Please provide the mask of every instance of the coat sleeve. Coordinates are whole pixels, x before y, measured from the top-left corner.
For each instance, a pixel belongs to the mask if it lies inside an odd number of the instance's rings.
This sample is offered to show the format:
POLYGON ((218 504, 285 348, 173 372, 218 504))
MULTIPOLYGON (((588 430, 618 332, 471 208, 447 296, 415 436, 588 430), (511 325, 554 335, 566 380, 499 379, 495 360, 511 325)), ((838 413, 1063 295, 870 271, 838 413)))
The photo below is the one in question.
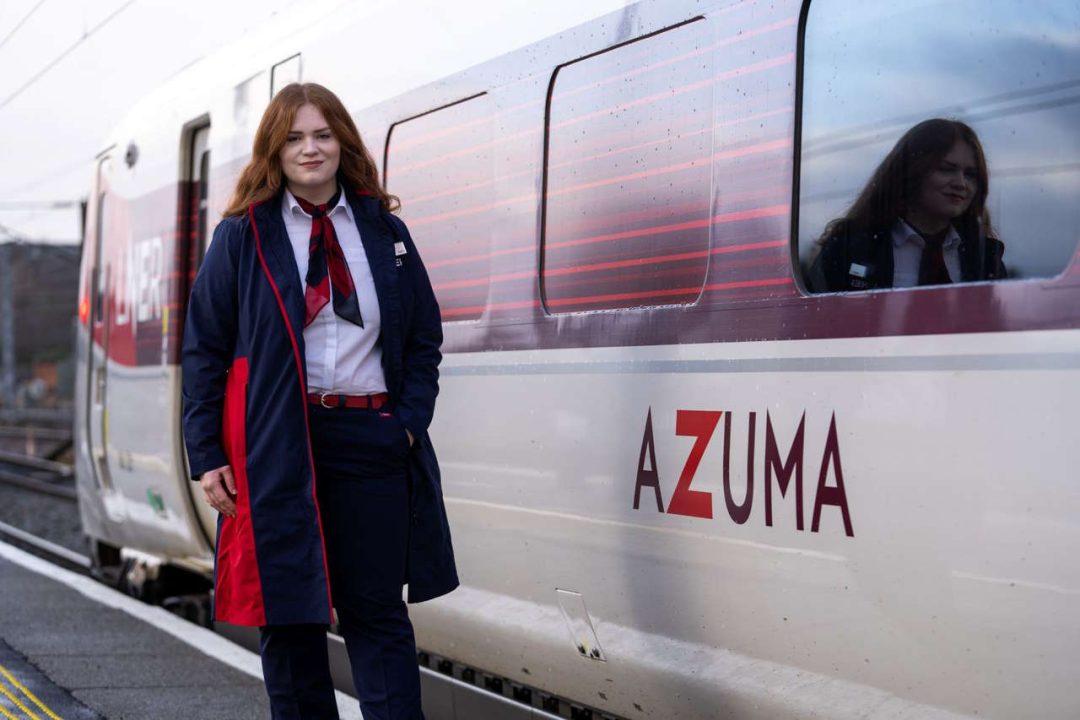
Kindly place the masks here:
POLYGON ((993 238, 987 238, 987 244, 989 245, 988 260, 988 267, 986 269, 986 274, 988 279, 1000 280, 1009 278, 1008 270, 1003 261, 1003 257, 1005 253, 1005 244, 1000 240, 993 238))
POLYGON ((413 300, 412 312, 406 314, 406 323, 403 329, 403 359, 402 388, 398 400, 396 412, 403 425, 418 439, 425 434, 433 418, 435 401, 438 392, 439 364, 442 357, 440 349, 443 340, 441 316, 438 304, 428 276, 412 239, 403 221, 390 214, 389 220, 398 238, 404 243, 411 262, 406 263, 403 279, 411 285, 413 300))
POLYGON ((806 278, 808 289, 813 293, 837 292, 848 289, 845 283, 847 267, 849 263, 846 245, 841 236, 834 235, 819 246, 817 254, 812 263, 806 278))
POLYGON ((237 251, 240 232, 240 221, 229 218, 219 223, 193 285, 186 316, 181 356, 183 413, 183 430, 192 479, 196 479, 205 472, 229 464, 222 443, 222 418, 227 374, 234 356, 237 332, 237 251))

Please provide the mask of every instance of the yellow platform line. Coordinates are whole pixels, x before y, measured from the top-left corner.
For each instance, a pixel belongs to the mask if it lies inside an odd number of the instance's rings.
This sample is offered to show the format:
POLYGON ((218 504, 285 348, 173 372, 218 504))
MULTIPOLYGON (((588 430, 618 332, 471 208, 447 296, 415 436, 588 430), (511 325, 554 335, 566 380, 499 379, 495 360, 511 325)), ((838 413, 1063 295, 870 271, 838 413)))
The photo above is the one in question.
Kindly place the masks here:
POLYGON ((19 719, 2 706, 0 706, 0 713, 8 720, 19 720, 19 719))
MULTIPOLYGON (((23 685, 2 665, 0 665, 0 674, 27 697, 52 720, 64 720, 56 714, 41 701, 28 689, 23 685)), ((21 709, 29 715, 34 720, 40 720, 35 715, 20 704, 21 709)), ((0 690, 6 690, 1 684, 0 690)), ((19 704, 18 700, 14 701, 19 704)))
POLYGON ((6 696, 24 713, 32 720, 41 720, 40 717, 35 714, 31 711, 6 687, 0 684, 0 693, 2 693, 6 696))

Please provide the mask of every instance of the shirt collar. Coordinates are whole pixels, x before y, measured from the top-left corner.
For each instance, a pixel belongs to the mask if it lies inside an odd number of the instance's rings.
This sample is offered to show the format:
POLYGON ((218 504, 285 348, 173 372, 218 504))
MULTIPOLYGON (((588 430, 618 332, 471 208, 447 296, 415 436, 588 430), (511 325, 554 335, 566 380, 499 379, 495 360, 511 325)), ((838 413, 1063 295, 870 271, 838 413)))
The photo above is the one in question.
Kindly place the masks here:
MULTIPOLYGON (((286 188, 284 194, 287 213, 291 215, 299 214, 309 218, 312 218, 300 206, 294 195, 286 188)), ((343 187, 337 203, 327 214, 329 217, 338 212, 344 212, 349 219, 352 220, 352 210, 346 198, 346 192, 343 187)))
MULTIPOLYGON (((922 236, 904 220, 899 217, 893 227, 891 236, 894 247, 899 248, 908 243, 914 244, 921 248, 925 247, 925 242, 922 236)), ((956 246, 960 243, 960 237, 954 226, 950 225, 948 231, 942 245, 942 249, 950 249, 956 246)))

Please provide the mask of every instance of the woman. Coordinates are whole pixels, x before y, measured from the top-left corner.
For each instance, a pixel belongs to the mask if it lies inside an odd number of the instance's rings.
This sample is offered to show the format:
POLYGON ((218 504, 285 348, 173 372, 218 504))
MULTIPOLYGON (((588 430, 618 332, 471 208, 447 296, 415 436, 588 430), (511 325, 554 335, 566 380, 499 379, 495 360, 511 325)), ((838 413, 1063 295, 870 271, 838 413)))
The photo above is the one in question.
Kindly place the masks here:
POLYGON ((192 474, 219 515, 215 573, 215 620, 259 627, 265 680, 274 718, 338 718, 327 658, 326 629, 335 608, 365 718, 422 718, 415 644, 401 589, 408 582, 410 603, 451 592, 457 580, 435 455, 427 433, 436 397, 442 335, 439 310, 424 268, 404 223, 390 212, 399 204, 379 184, 377 168, 340 100, 326 88, 311 83, 288 85, 273 98, 256 133, 252 154, 194 282, 185 328, 182 359, 185 438, 192 474))
POLYGON ((830 222, 819 240, 820 249, 807 277, 812 292, 847 291, 998 279, 1007 277, 1003 262, 1004 244, 993 237, 989 214, 985 204, 988 193, 988 171, 983 149, 973 129, 960 121, 930 118, 909 129, 875 170, 872 177, 846 215, 830 222))

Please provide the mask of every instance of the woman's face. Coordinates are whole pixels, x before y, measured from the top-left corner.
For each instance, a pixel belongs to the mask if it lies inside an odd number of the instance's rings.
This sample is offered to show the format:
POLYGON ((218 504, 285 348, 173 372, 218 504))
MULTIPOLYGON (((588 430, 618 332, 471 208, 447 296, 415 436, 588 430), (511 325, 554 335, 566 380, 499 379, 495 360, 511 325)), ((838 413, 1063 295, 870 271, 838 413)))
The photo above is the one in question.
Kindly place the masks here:
POLYGON ((957 141, 939 163, 923 178, 913 202, 908 209, 910 219, 918 223, 921 218, 923 224, 920 229, 931 231, 944 226, 964 213, 969 207, 978 189, 978 171, 974 149, 967 142, 957 141))
POLYGON ((337 191, 336 175, 340 162, 340 143, 333 134, 320 110, 312 104, 304 104, 298 109, 286 141, 279 153, 279 158, 290 192, 318 205, 325 202, 337 191))

